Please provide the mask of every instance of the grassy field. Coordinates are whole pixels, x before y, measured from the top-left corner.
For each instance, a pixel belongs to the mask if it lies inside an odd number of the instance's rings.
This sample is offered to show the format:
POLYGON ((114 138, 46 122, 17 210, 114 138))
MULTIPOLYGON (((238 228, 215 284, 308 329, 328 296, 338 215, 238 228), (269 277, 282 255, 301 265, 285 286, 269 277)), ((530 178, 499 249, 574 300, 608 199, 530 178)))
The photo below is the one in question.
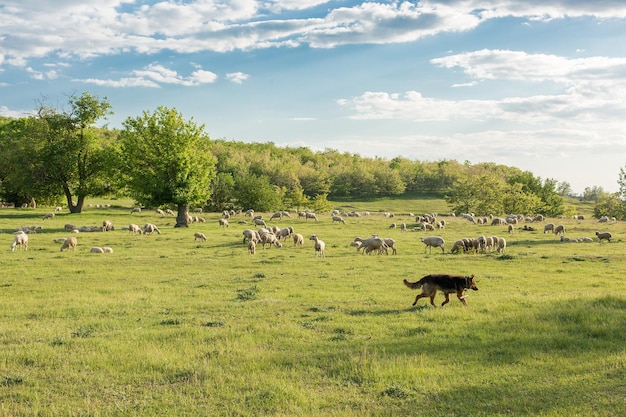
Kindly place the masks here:
POLYGON ((80 215, 59 214, 53 219, 41 220, 50 209, 1 209, 0 216, 0 409, 1 416, 346 416, 614 416, 626 414, 626 223, 599 224, 596 220, 548 219, 565 225, 567 237, 595 237, 596 230, 613 232, 612 243, 560 243, 556 236, 538 231, 507 234, 505 227, 473 225, 460 218, 446 217, 448 224, 439 234, 446 239, 446 252, 425 253, 419 238, 428 234, 388 229, 391 222, 415 224, 406 213, 447 212, 445 202, 433 198, 336 204, 343 210, 371 210, 370 217, 346 219, 346 224, 332 224, 329 214, 320 214, 318 223, 291 218, 271 223, 292 227, 307 238, 315 232, 327 245, 325 258, 315 258, 311 240, 302 247, 260 249, 251 257, 242 243, 243 217, 231 218, 229 229, 218 226, 219 214, 205 213, 206 223, 193 224, 189 229, 173 229, 174 220, 148 211, 131 215, 129 202, 113 200, 111 209, 89 207, 80 215), (411 307, 416 293, 402 285, 403 277, 413 281, 427 273, 476 274, 479 291, 470 294, 466 308, 454 296, 446 307, 432 308, 426 299, 411 307), (506 254, 448 254, 453 240, 482 234, 504 236, 508 243, 506 254), (397 239, 398 255, 360 255, 349 244, 354 237, 374 234, 397 239), (100 225, 105 218, 115 223, 115 232, 78 234, 77 251, 61 252, 55 238, 68 237, 63 224, 100 225), (9 251, 14 227, 40 224, 44 230, 30 236, 29 251, 9 251), (120 229, 130 223, 156 223, 162 234, 136 237, 120 229), (89 254, 92 246, 111 246, 113 254, 89 254), (194 241, 195 230, 207 234, 209 242, 194 241), (394 219, 384 218, 382 211, 397 213, 394 219))

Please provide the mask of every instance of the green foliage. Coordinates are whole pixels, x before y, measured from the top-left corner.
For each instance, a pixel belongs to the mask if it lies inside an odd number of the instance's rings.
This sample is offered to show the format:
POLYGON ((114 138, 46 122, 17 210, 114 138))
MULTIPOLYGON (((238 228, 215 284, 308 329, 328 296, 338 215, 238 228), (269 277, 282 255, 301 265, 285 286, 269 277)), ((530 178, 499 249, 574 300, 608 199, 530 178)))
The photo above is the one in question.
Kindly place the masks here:
POLYGON ((64 196, 71 212, 80 213, 83 207, 84 199, 88 196, 98 196, 111 191, 108 187, 110 180, 106 175, 110 170, 110 141, 103 139, 103 130, 93 126, 98 120, 112 114, 111 107, 106 97, 101 99, 85 91, 81 96, 69 96, 69 110, 62 112, 44 103, 39 106, 36 116, 12 120, 0 127, 0 150, 6 158, 0 172, 6 193, 12 194, 15 199, 29 199, 33 197, 46 201, 55 201, 64 196))
POLYGON ((594 211, 594 217, 599 218, 605 216, 610 218, 614 217, 619 220, 626 220, 626 206, 620 197, 619 192, 614 194, 606 194, 599 198, 595 206, 594 211))
POLYGON ((235 200, 238 206, 244 209, 252 209, 256 211, 274 211, 281 208, 282 200, 276 188, 270 182, 268 176, 247 175, 236 179, 234 193, 235 200))
POLYGON ((210 148, 210 139, 204 132, 204 126, 198 126, 191 120, 187 121, 174 109, 159 107, 152 113, 144 112, 142 116, 126 119, 119 137, 119 156, 122 166, 120 184, 126 187, 130 195, 140 203, 150 207, 156 207, 169 204, 174 204, 180 207, 198 204, 202 205, 209 199, 211 192, 211 183, 215 176, 215 161, 210 148))

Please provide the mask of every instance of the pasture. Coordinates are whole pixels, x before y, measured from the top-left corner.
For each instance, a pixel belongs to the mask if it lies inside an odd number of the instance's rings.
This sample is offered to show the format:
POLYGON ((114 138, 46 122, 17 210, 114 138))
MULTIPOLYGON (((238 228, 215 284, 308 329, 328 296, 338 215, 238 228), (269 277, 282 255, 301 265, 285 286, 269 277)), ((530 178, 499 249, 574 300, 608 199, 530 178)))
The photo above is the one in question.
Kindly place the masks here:
POLYGON ((174 229, 175 219, 157 216, 151 209, 131 215, 129 202, 112 201, 112 208, 88 208, 81 214, 58 213, 53 219, 41 220, 50 209, 0 209, 0 416, 386 416, 407 415, 442 416, 622 416, 626 407, 626 229, 624 222, 598 224, 597 220, 547 219, 565 226, 567 237, 594 237, 594 243, 560 243, 557 236, 542 233, 543 223, 533 232, 516 230, 508 236, 505 226, 474 225, 459 217, 446 217, 447 228, 433 232, 389 230, 390 223, 416 224, 406 213, 446 212, 443 201, 423 199, 338 204, 341 210, 373 211, 369 217, 346 218, 346 224, 332 223, 328 213, 318 213, 319 222, 295 218, 272 221, 270 225, 291 226, 305 237, 305 246, 295 248, 290 240, 281 248, 257 248, 256 255, 248 255, 241 230, 254 227, 242 214, 231 219, 229 228, 218 226, 219 213, 202 213, 207 223, 194 223, 187 229, 174 229), (476 274, 479 291, 470 291, 466 308, 453 296, 446 307, 431 307, 425 298, 412 308, 416 292, 402 285, 403 278, 413 281, 428 273, 476 274), (455 239, 483 235, 506 237, 507 253, 449 254, 455 239), (374 233, 397 240, 398 255, 362 255, 349 245, 355 236, 367 237, 374 233), (54 239, 68 237, 63 224, 100 225, 104 219, 114 222, 116 231, 77 234, 78 249, 61 252, 54 239), (28 251, 9 249, 15 227, 40 224, 44 229, 30 236, 28 251), (446 252, 425 253, 419 237, 440 234, 446 241, 446 252), (151 222, 163 232, 149 236, 131 234, 120 227, 151 222), (309 236, 314 233, 326 242, 326 258, 316 258, 309 236), (594 231, 611 231, 614 241, 598 243, 594 231), (110 246, 115 252, 106 254, 88 253, 93 246, 110 246), (204 232, 208 242, 194 241, 195 231, 204 232), (392 220, 382 216, 383 210, 396 214, 392 220))

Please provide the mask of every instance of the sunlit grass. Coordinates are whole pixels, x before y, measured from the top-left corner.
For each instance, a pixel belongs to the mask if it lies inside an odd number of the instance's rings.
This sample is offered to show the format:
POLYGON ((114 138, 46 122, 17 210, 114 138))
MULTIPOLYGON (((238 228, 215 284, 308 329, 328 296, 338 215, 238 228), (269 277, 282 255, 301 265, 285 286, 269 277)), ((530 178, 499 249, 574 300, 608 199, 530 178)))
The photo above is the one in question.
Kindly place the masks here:
POLYGON ((162 218, 149 211, 131 215, 129 205, 107 209, 88 208, 82 215, 63 214, 42 222, 45 210, 0 210, 0 260, 3 271, 0 284, 0 415, 160 415, 305 416, 422 415, 523 416, 621 415, 625 407, 626 377, 626 267, 622 223, 600 225, 594 220, 555 219, 577 236, 594 236, 595 229, 609 230, 615 235, 614 243, 563 244, 552 234, 517 232, 509 236, 503 227, 473 225, 459 218, 447 217, 447 229, 436 232, 446 239, 448 250, 455 239, 483 234, 504 236, 508 242, 507 254, 427 254, 418 238, 427 234, 389 229, 390 222, 415 224, 406 214, 440 211, 442 202, 401 200, 349 203, 359 210, 373 208, 371 217, 346 219, 346 225, 334 224, 322 213, 319 223, 294 219, 275 222, 282 226, 291 225, 306 237, 316 232, 326 243, 326 259, 315 259, 311 241, 298 248, 288 241, 283 248, 260 249, 251 257, 242 243, 243 217, 232 219, 230 228, 220 228, 215 213, 204 213, 207 223, 194 224, 188 229, 175 229, 173 218, 162 218), (445 308, 432 308, 425 299, 410 307, 416 294, 401 283, 403 278, 414 280, 430 272, 476 273, 480 290, 470 294, 466 308, 454 296, 445 308), (397 239, 398 256, 364 256, 348 245, 354 237, 374 234, 397 239), (77 251, 62 252, 53 239, 70 235, 62 230, 64 224, 99 225, 105 218, 113 221, 117 229, 110 233, 80 233, 77 251), (30 237, 29 251, 9 251, 14 227, 38 223, 45 228, 30 237), (155 222, 163 234, 137 237, 119 229, 131 223, 155 222), (111 246, 113 254, 90 254, 91 246, 111 246), (193 242, 193 231, 201 231, 209 237, 209 242, 193 242), (396 212, 394 219, 383 218, 382 211, 396 212))

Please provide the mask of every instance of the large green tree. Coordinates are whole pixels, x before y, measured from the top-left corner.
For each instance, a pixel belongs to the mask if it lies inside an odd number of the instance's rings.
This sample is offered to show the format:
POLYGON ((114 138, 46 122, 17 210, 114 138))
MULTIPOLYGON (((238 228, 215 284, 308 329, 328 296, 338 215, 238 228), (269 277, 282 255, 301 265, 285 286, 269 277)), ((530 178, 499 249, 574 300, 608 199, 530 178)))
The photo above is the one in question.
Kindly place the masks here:
POLYGON ((211 196, 211 183, 216 174, 216 160, 211 151, 211 140, 204 131, 204 125, 197 125, 193 120, 185 120, 178 110, 160 106, 153 113, 145 112, 139 117, 125 119, 119 138, 119 152, 121 163, 121 180, 133 198, 147 206, 155 207, 172 204, 177 205, 178 213, 175 227, 188 227, 189 205, 204 205, 211 196))
POLYGON ((95 126, 96 122, 112 114, 111 107, 106 97, 102 99, 85 91, 81 96, 71 95, 66 110, 59 110, 42 102, 36 110, 36 114, 26 118, 16 119, 3 126, 0 141, 0 150, 6 156, 4 170, 4 179, 13 188, 21 190, 22 198, 30 196, 50 200, 64 194, 70 213, 81 213, 86 196, 101 195, 109 190, 107 174, 111 163, 110 143, 103 134, 103 130, 95 126))

